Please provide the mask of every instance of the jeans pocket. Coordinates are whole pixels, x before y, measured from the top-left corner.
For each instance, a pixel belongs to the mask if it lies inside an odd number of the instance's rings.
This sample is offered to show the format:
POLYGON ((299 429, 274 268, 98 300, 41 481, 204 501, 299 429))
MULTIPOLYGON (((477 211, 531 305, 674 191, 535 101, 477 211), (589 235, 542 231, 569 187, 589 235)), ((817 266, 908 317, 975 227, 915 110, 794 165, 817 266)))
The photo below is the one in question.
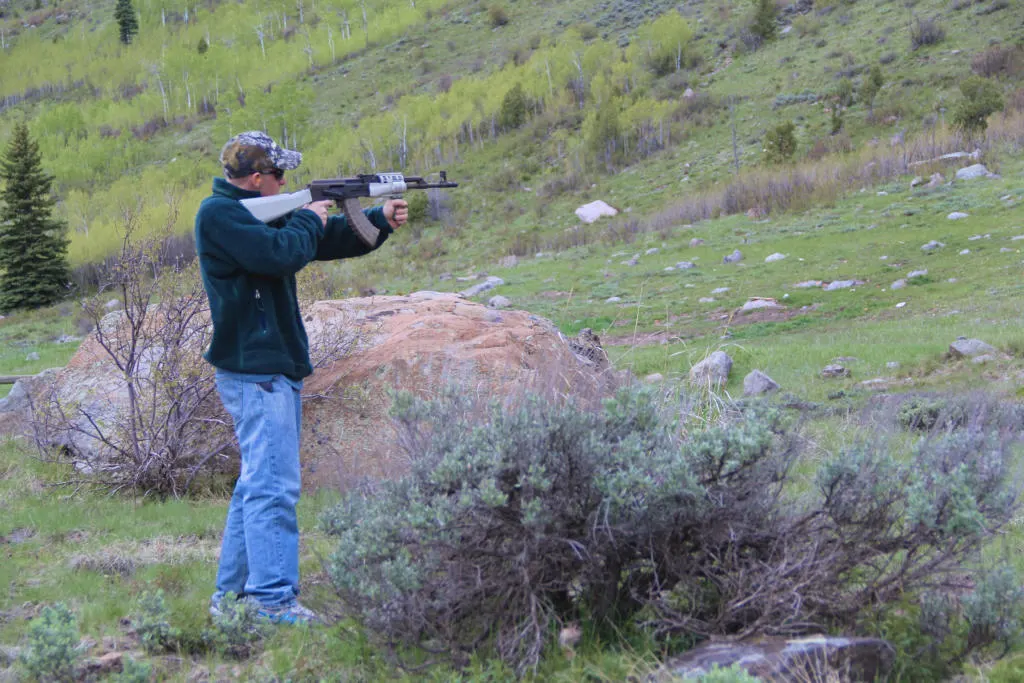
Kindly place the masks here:
POLYGON ((274 393, 274 384, 272 380, 260 382, 256 383, 264 392, 269 393, 274 393))

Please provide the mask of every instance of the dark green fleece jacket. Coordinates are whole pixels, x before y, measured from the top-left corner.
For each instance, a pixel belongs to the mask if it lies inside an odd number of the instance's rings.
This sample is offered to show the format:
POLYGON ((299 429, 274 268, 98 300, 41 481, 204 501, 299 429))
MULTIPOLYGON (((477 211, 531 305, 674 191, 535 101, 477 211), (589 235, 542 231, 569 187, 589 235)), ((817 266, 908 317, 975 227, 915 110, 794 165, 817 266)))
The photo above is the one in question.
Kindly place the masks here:
POLYGON ((282 374, 296 381, 312 374, 307 337, 298 306, 295 274, 311 261, 339 259, 367 254, 381 245, 392 231, 380 207, 364 210, 368 218, 381 232, 377 245, 368 248, 350 228, 344 215, 330 217, 325 228, 313 210, 301 209, 268 224, 256 219, 239 201, 260 194, 238 188, 220 177, 213 181, 213 194, 201 203, 195 222, 195 239, 203 283, 209 299, 213 329, 212 343, 203 357, 215 367, 233 372, 252 374, 282 374))

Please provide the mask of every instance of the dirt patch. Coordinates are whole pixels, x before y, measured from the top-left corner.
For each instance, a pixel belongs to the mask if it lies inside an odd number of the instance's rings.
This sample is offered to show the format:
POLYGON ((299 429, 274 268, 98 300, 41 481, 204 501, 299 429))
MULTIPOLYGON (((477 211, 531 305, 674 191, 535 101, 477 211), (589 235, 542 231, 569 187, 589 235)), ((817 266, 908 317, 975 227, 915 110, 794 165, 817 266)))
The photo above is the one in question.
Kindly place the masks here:
POLYGON ((205 562, 215 562, 218 555, 219 543, 212 539, 200 539, 195 536, 176 537, 160 537, 138 541, 125 541, 106 545, 93 552, 74 554, 68 561, 69 568, 78 571, 92 571, 107 575, 119 575, 125 578, 133 575, 138 568, 151 565, 176 565, 200 561, 205 562))
POLYGON ((10 544, 15 545, 23 543, 31 539, 36 535, 36 530, 29 528, 19 528, 12 530, 7 536, 0 536, 0 544, 10 544))

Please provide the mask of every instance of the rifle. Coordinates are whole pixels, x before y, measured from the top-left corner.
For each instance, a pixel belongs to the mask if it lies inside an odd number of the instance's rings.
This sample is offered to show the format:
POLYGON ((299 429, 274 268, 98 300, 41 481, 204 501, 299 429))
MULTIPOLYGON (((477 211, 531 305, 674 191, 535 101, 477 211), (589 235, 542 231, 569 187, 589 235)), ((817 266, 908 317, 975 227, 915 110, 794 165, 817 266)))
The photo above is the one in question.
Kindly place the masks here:
POLYGON ((246 199, 240 201, 258 219, 265 222, 271 221, 312 202, 328 199, 333 199, 346 216, 348 223, 367 246, 376 246, 380 230, 370 222, 362 211, 359 198, 388 196, 392 198, 400 197, 405 191, 412 190, 459 187, 457 183, 448 181, 446 171, 439 171, 440 182, 430 184, 422 177, 404 175, 400 173, 361 174, 351 178, 314 180, 305 189, 292 193, 246 199))

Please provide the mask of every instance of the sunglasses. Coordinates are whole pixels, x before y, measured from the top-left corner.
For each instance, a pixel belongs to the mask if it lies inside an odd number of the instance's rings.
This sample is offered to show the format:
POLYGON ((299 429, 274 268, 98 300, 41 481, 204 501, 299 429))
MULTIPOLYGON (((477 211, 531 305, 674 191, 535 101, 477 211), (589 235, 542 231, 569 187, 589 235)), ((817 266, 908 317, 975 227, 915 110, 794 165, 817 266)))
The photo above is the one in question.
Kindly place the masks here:
POLYGON ((283 180, 285 174, 285 170, 277 169, 276 168, 269 171, 259 172, 265 175, 271 175, 279 182, 283 180))

